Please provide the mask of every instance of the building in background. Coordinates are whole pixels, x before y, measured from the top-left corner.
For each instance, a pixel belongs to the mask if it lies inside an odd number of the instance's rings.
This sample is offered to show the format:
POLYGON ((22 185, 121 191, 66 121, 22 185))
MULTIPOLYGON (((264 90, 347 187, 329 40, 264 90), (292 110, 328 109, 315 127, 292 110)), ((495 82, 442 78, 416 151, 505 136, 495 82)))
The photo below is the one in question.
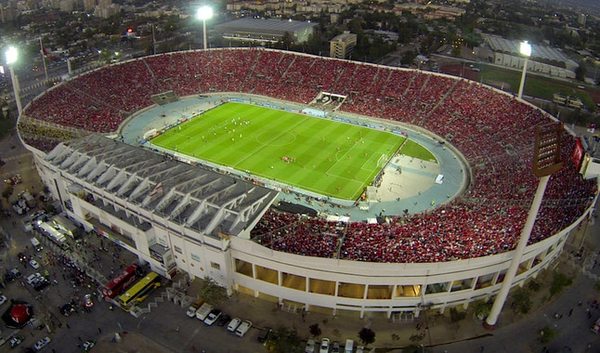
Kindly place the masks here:
POLYGON ((289 20, 243 18, 216 25, 215 27, 216 32, 225 40, 232 44, 238 43, 264 45, 281 41, 288 32, 293 42, 298 43, 306 42, 313 33, 317 24, 308 22, 289 20))
POLYGON ((330 42, 330 57, 334 58, 345 59, 349 57, 357 43, 357 35, 346 31, 345 32, 333 38, 330 42))
MULTIPOLYGON (((575 78, 575 74, 578 64, 558 49, 542 45, 532 44, 532 53, 529 59, 528 68, 528 72, 538 73, 550 76, 564 78, 575 78)), ((519 51, 520 41, 506 39, 496 35, 486 34, 481 34, 484 41, 483 48, 478 48, 479 57, 494 64, 521 70, 524 64, 524 60, 519 51)))

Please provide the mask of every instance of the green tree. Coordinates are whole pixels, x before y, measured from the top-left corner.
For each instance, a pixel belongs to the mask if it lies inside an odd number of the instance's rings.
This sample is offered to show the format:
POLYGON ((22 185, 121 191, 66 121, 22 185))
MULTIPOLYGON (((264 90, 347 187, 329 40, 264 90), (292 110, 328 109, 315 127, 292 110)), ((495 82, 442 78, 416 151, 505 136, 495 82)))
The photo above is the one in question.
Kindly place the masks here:
POLYGON ((289 50, 292 45, 294 41, 294 38, 290 32, 286 31, 283 35, 280 41, 278 41, 277 46, 278 47, 282 49, 289 50))
POLYGON ((557 334, 556 330, 555 330, 548 326, 544 326, 539 332, 539 336, 538 339, 542 344, 546 344, 550 342, 555 338, 557 334))
POLYGON ((275 332, 273 336, 274 338, 268 341, 266 347, 267 351, 271 353, 303 353, 303 348, 301 340, 298 336, 296 331, 285 327, 279 327, 275 332))
POLYGON ((552 280, 549 291, 550 291, 550 297, 551 297, 557 294, 562 291, 564 287, 570 286, 572 282, 572 278, 568 277, 562 273, 558 272, 554 272, 552 280))
POLYGON ((6 199, 8 202, 8 200, 13 193, 14 191, 14 187, 11 185, 7 185, 3 191, 2 193, 2 197, 6 199))
POLYGON ((491 310, 492 305, 493 304, 485 301, 478 301, 474 306, 474 312, 476 317, 480 320, 484 320, 489 314, 491 310))
POLYGON ((359 331, 358 335, 360 339, 365 346, 367 346, 370 344, 375 342, 375 339, 376 335, 374 331, 369 328, 364 327, 359 331))
POLYGON ((318 323, 316 323, 314 324, 309 326, 309 331, 311 335, 311 336, 316 337, 320 336, 322 332, 320 328, 318 323))
POLYGON ((460 311, 455 308, 451 308, 450 311, 450 316, 451 322, 457 322, 462 320, 466 317, 466 313, 464 311, 460 311))
POLYGON ((417 55, 414 51, 410 50, 405 52, 404 52, 401 58, 401 61, 400 61, 402 65, 408 65, 412 64, 417 55))
POLYGON ((206 277, 201 281, 199 291, 199 296, 209 303, 217 305, 223 302, 227 297, 227 293, 225 288, 220 286, 212 279, 208 277, 206 277))
POLYGON ((529 292, 523 288, 517 288, 514 292, 512 296, 512 307, 515 312, 519 313, 524 314, 528 313, 531 308, 531 301, 529 292))
POLYGON ((537 292, 541 287, 541 285, 538 281, 534 280, 532 280, 527 284, 527 288, 533 291, 533 292, 537 292))
POLYGON ((575 71, 576 77, 576 79, 580 81, 584 81, 585 80, 586 70, 585 66, 581 63, 579 63, 579 65, 575 71))

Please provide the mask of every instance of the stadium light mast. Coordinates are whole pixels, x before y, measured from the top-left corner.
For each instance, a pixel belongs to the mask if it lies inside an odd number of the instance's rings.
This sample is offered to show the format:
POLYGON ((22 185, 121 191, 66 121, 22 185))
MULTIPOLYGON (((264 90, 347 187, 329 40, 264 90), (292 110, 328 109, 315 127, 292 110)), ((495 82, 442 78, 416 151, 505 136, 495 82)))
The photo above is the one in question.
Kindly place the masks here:
POLYGON ((213 10, 210 6, 206 5, 205 5, 197 9, 196 18, 202 21, 203 23, 203 47, 205 51, 207 48, 207 38, 206 21, 212 18, 213 16, 213 10))
POLYGON ((518 93, 518 98, 522 100, 522 97, 524 86, 526 75, 529 56, 530 58, 532 51, 531 43, 530 45, 527 41, 524 41, 520 43, 520 54, 525 58, 524 63, 518 93))
POLYGON ((517 271, 522 260, 523 255, 528 242, 541 205, 544 193, 550 176, 561 169, 563 164, 560 159, 560 141, 563 128, 562 124, 558 123, 548 128, 537 127, 536 132, 533 166, 533 172, 535 176, 540 178, 534 198, 529 210, 528 215, 517 245, 512 255, 511 263, 505 275, 500 290, 496 296, 495 300, 488 316, 483 324, 487 328, 494 328, 496 324, 498 317, 503 307, 517 271))
POLYGON ((18 59, 18 50, 14 46, 10 46, 5 53, 6 64, 8 64, 11 77, 14 95, 17 107, 18 115, 21 116, 22 109, 20 97, 19 90, 20 92, 18 79, 14 71, 14 65, 18 59))
POLYGON ((39 37, 40 48, 40 52, 44 70, 46 83, 48 83, 48 78, 49 80, 47 65, 46 60, 45 51, 43 46, 42 37, 39 37))

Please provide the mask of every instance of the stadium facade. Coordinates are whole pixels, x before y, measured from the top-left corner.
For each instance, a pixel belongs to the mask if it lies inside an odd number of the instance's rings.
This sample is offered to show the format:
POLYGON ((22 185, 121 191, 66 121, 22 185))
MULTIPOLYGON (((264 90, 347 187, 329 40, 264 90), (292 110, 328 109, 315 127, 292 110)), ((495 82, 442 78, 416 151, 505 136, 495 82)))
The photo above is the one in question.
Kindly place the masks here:
MULTIPOLYGON (((60 144, 47 153, 23 141, 34 154, 35 164, 42 179, 70 217, 89 230, 110 239, 151 265, 154 270, 169 278, 176 270, 186 272, 192 277, 210 277, 228 289, 272 301, 291 309, 328 312, 335 315, 341 311, 355 312, 362 317, 366 312, 380 312, 389 316, 399 312, 419 313, 422 309, 443 309, 490 297, 498 292, 511 261, 512 250, 485 256, 436 262, 397 263, 354 261, 348 259, 306 256, 275 250, 251 239, 251 231, 277 197, 276 191, 227 175, 215 173, 202 166, 185 163, 164 155, 97 135, 92 135, 60 144)), ((512 286, 522 285, 526 280, 533 278, 557 259, 571 233, 589 217, 597 197, 596 193, 574 220, 556 232, 530 244, 527 248, 512 286)), ((261 52, 254 50, 240 50, 245 56, 261 52)))

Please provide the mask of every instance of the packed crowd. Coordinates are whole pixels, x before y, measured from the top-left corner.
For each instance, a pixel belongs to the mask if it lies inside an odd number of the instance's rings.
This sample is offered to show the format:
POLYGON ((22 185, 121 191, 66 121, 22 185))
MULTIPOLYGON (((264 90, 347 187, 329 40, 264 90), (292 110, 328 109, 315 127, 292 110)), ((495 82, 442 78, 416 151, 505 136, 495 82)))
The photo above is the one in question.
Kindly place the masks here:
MULTIPOLYGON (((33 102, 24 113, 29 117, 98 132, 113 132, 130 113, 152 104, 151 95, 171 90, 180 96, 209 92, 243 92, 307 104, 322 91, 348 96, 340 110, 413 124, 424 128, 449 141, 460 150, 471 166, 473 179, 466 193, 459 199, 430 213, 396 218, 388 224, 353 223, 343 228, 319 219, 306 219, 283 213, 269 212, 252 232, 258 242, 278 250, 306 255, 383 262, 430 262, 482 256, 502 252, 514 247, 538 182, 529 168, 533 150, 532 143, 536 126, 550 124, 551 120, 540 111, 476 83, 412 70, 404 70, 283 52, 254 49, 220 49, 206 51, 175 53, 153 56, 103 68, 81 76, 53 89, 33 102)), ((569 157, 574 149, 573 137, 565 133, 562 151, 566 167, 551 178, 538 221, 535 225, 532 242, 546 238, 574 221, 588 205, 596 190, 593 182, 585 182, 574 169, 569 157)))

